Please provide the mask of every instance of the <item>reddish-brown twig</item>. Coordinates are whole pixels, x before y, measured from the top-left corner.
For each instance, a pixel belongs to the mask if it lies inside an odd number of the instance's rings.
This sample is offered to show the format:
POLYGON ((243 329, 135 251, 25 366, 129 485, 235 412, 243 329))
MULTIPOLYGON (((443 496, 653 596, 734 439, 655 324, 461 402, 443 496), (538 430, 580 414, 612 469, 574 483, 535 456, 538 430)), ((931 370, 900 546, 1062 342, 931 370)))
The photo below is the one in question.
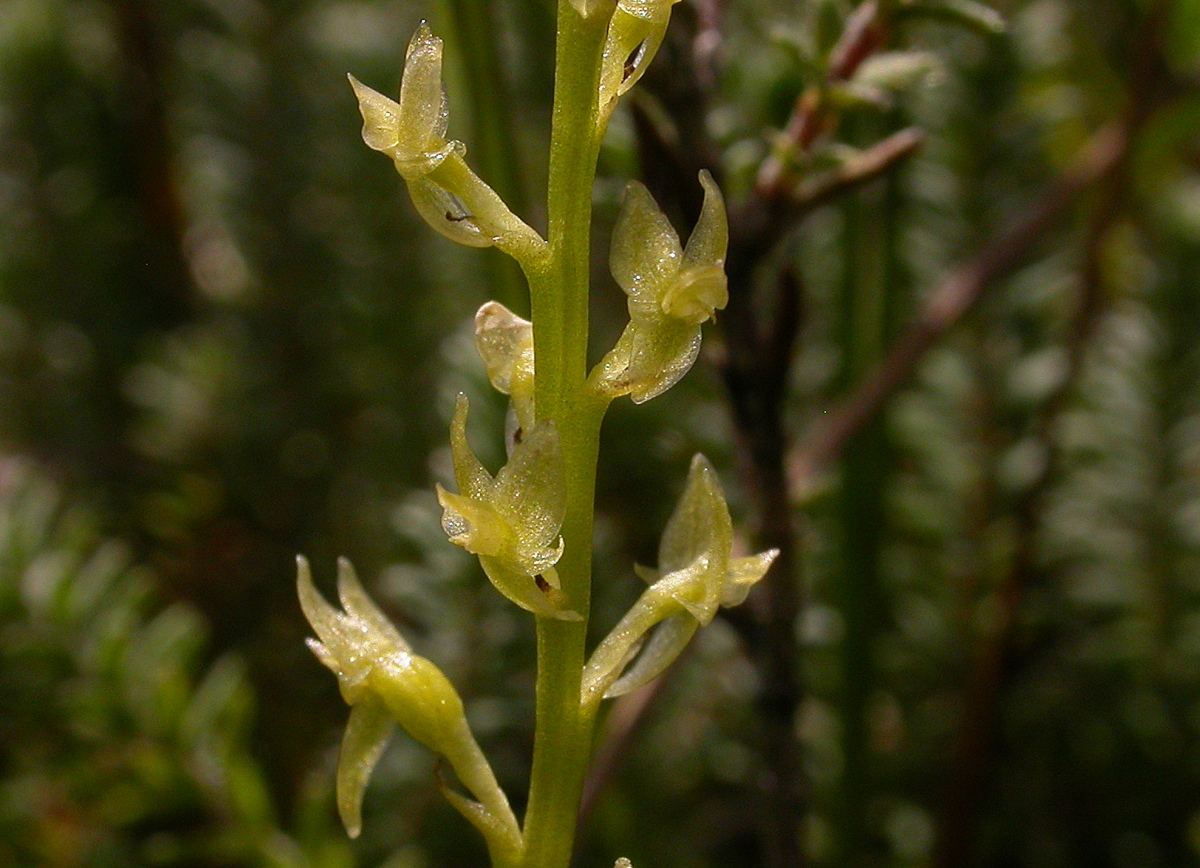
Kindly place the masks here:
POLYGON ((1086 190, 1115 170, 1127 148, 1127 137, 1124 127, 1117 125, 1102 128, 1083 149, 1071 167, 1022 218, 974 257, 957 267, 930 296, 918 318, 894 344, 883 360, 790 452, 788 464, 789 487, 795 500, 803 501, 811 490, 813 481, 829 462, 837 458, 847 441, 866 425, 910 375, 929 349, 977 303, 988 286, 1013 270, 1050 227, 1086 190))

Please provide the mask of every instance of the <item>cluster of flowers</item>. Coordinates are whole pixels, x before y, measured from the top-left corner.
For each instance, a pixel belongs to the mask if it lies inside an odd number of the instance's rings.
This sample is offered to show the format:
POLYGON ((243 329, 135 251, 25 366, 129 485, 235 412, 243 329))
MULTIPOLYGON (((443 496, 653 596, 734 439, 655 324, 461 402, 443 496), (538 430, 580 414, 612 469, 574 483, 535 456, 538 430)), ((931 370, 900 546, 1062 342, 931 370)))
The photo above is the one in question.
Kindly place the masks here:
MULTIPOLYGON (((474 800, 443 787, 452 803, 483 832, 497 864, 515 863, 523 847, 518 823, 467 725, 460 696, 439 668, 416 654, 365 594, 348 562, 341 561, 338 588, 343 611, 332 607, 314 588, 307 563, 299 560, 299 591, 303 608, 320 640, 309 640, 314 652, 338 677, 343 696, 352 708, 339 762, 337 803, 349 833, 358 834, 364 786, 396 724, 446 760, 474 800)), ((565 545, 560 534, 566 508, 565 470, 556 422, 536 414, 533 324, 491 301, 476 316, 476 345, 494 388, 510 396, 516 426, 506 463, 493 476, 467 443, 468 399, 460 395, 449 431, 457 493, 437 487, 449 540, 477 556, 488 579, 508 599, 539 617, 580 620, 555 571, 565 545)), ((701 325, 727 304, 728 294, 724 266, 728 235, 723 199, 710 175, 700 174, 705 197, 701 215, 685 247, 644 186, 629 184, 613 233, 610 263, 613 277, 627 295, 630 321, 615 345, 593 369, 585 387, 603 401, 626 395, 639 404, 664 392, 688 371, 700 351, 701 325)), ((715 471, 702 455, 692 461, 686 488, 663 534, 657 570, 637 568, 649 586, 608 637, 595 650, 583 673, 580 708, 592 714, 601 700, 646 684, 672 663, 699 627, 711 622, 719 606, 737 605, 768 569, 777 552, 734 558, 731 517, 715 471)), ((433 228, 461 244, 502 248, 529 271, 549 256, 545 239, 519 219, 465 163, 465 145, 445 138, 449 116, 441 78, 442 44, 423 23, 409 45, 398 103, 351 79, 364 120, 363 137, 369 146, 390 156, 407 185, 416 209, 433 228)), ((635 83, 664 37, 672 0, 570 0, 580 15, 611 15, 599 86, 599 123, 605 124, 621 94, 635 83)))

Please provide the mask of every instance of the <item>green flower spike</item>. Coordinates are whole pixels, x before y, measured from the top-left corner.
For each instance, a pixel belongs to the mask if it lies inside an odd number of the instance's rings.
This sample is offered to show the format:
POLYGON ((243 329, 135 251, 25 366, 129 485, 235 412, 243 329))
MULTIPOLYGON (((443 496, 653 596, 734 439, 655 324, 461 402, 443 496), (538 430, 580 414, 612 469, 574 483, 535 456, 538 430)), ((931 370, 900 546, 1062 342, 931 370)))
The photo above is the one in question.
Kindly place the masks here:
POLYGON ((600 73, 600 118, 602 124, 606 123, 621 96, 634 86, 642 76, 664 40, 673 5, 680 0, 619 0, 609 25, 600 73))
POLYGON ((516 315, 497 301, 485 303, 478 311, 475 318, 475 336, 477 349, 485 364, 490 382, 498 391, 511 397, 519 432, 532 429, 535 423, 534 406, 534 352, 532 323, 516 315))
POLYGON ((430 661, 413 653, 410 646, 366 594, 347 559, 339 560, 338 592, 344 611, 335 610, 315 588, 306 558, 298 557, 298 593, 302 609, 319 638, 306 640, 320 661, 337 675, 343 697, 352 709, 343 740, 337 775, 338 810, 349 835, 356 838, 361 831, 361 806, 367 781, 398 723, 415 739, 447 760, 464 786, 480 801, 474 802, 452 792, 451 802, 481 830, 497 853, 519 853, 522 845, 519 828, 507 800, 470 731, 458 693, 439 668, 430 661))
POLYGON ((650 586, 596 650, 584 670, 583 703, 585 707, 643 686, 663 672, 680 654, 698 628, 711 622, 719 606, 731 607, 743 602, 751 587, 762 578, 779 552, 775 549, 745 558, 732 558, 732 522, 716 472, 702 455, 694 456, 685 490, 665 529, 659 548, 659 570, 637 567, 637 572, 650 586))
POLYGON ((646 402, 675 384, 690 368, 699 353, 702 324, 727 304, 728 294, 724 263, 729 236, 723 199, 711 176, 703 170, 699 178, 705 192, 702 212, 685 249, 681 248, 678 236, 645 187, 635 181, 629 185, 614 229, 610 261, 613 276, 629 297, 630 322, 614 347, 591 374, 596 388, 612 397, 629 394, 635 403, 646 402))
POLYGON ((445 139, 448 126, 448 107, 441 80, 443 44, 423 22, 409 43, 398 103, 350 77, 364 121, 362 136, 368 146, 391 157, 399 174, 406 180, 414 206, 431 227, 452 240, 471 247, 497 246, 522 262, 544 255, 545 243, 537 233, 512 213, 496 193, 472 172, 465 162, 466 145, 445 139))
POLYGON ((579 615, 571 610, 554 567, 562 555, 563 541, 559 534, 566 509, 565 473, 557 429, 551 420, 543 420, 523 431, 508 460, 494 478, 477 459, 466 438, 468 403, 465 395, 459 395, 451 427, 451 445, 458 495, 437 486, 437 496, 444 510, 442 524, 451 541, 478 556, 484 572, 499 591, 516 604, 536 614, 566 620, 581 620, 579 615))

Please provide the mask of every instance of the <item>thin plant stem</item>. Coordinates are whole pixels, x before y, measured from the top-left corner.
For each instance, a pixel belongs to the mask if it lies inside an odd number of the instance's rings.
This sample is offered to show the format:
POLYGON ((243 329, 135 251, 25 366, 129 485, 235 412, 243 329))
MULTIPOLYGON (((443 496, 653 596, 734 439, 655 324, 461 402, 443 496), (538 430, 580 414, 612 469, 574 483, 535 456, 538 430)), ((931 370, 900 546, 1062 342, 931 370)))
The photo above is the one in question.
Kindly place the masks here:
POLYGON ((553 418, 559 430, 566 473, 567 508, 562 530, 566 549, 557 567, 563 590, 583 620, 573 622, 539 618, 535 740, 530 789, 524 829, 526 868, 560 868, 569 864, 579 803, 591 747, 592 717, 581 710, 580 697, 590 595, 593 506, 599 428, 607 402, 586 388, 591 197, 598 148, 598 78, 608 16, 580 17, 566 0, 560 0, 548 195, 548 240, 551 254, 545 267, 530 274, 536 369, 535 409, 539 418, 553 418))
MULTIPOLYGON (((849 444, 842 467, 841 514, 843 546, 842 571, 838 585, 838 603, 844 622, 840 700, 844 768, 838 800, 838 864, 849 867, 864 864, 869 847, 865 833, 865 815, 870 783, 870 762, 867 723, 868 705, 875 680, 873 653, 882 610, 880 564, 884 510, 882 476, 887 465, 886 442, 882 427, 876 422, 849 444)), ((846 202, 847 236, 845 247, 847 258, 842 330, 846 363, 844 382, 853 383, 880 358, 884 346, 890 287, 888 196, 886 187, 864 190, 846 202)))

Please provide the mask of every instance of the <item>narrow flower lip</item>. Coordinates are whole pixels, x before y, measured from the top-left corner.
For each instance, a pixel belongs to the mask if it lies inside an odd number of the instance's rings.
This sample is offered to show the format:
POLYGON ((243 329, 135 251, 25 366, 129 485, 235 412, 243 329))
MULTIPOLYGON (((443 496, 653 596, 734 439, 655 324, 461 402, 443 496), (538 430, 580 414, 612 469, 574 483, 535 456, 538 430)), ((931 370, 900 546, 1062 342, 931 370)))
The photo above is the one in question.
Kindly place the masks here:
POLYGON ((341 746, 336 776, 336 792, 339 814, 349 837, 354 839, 360 836, 362 825, 362 805, 369 778, 395 732, 396 724, 380 702, 364 702, 352 706, 341 746))

